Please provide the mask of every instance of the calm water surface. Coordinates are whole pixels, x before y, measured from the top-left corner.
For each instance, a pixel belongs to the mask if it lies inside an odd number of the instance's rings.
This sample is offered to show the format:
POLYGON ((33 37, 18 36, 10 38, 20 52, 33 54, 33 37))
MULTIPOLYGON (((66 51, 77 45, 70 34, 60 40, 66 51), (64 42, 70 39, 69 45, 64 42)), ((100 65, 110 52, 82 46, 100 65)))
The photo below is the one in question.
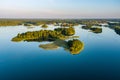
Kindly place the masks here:
MULTIPOLYGON (((28 31, 34 31, 42 29, 43 28, 38 27, 28 28, 23 26, 19 26, 13 27, 14 26, 8 27, 0 27, 0 80, 41 80, 39 79, 46 80, 60 80, 58 79, 64 80, 68 80, 66 79, 73 80, 100 80, 120 80, 120 35, 117 35, 112 29, 105 27, 101 27, 103 28, 103 32, 99 34, 92 33, 87 30, 81 29, 81 25, 77 26, 75 26, 76 34, 74 35, 79 36, 81 37, 78 39, 85 43, 84 44, 84 50, 81 51, 79 55, 74 55, 70 54, 70 52, 61 47, 59 49, 53 50, 45 50, 39 47, 40 44, 46 44, 49 42, 18 42, 20 43, 11 42, 11 39, 17 35, 18 33, 22 33, 28 31)), ((52 30, 57 27, 51 25, 46 29, 51 30, 52 30)))

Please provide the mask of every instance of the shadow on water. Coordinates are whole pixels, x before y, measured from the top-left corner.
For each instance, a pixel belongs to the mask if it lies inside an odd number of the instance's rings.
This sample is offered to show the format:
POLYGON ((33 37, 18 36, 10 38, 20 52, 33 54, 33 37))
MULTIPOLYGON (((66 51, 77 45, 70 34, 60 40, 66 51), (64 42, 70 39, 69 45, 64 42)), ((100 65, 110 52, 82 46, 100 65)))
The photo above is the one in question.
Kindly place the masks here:
POLYGON ((41 44, 39 47, 46 50, 55 50, 60 48, 60 47, 64 48, 64 50, 68 51, 72 54, 75 55, 76 54, 80 54, 80 52, 84 49, 84 45, 81 41, 77 39, 73 39, 73 40, 66 41, 62 40, 57 40, 51 43, 45 44, 41 44))

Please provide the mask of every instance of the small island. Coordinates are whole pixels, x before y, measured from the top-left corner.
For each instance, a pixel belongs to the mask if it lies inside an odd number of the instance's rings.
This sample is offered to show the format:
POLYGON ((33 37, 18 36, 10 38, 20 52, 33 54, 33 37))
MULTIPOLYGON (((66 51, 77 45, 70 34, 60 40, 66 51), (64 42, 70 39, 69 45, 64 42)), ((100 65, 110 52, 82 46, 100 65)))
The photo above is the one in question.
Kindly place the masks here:
POLYGON ((91 32, 96 33, 102 33, 102 28, 100 27, 95 27, 88 25, 90 26, 82 26, 82 29, 90 30, 91 32))
POLYGON ((62 33, 64 35, 69 36, 73 36, 75 33, 75 31, 73 27, 68 27, 70 28, 56 28, 55 31, 62 33))
POLYGON ((118 26, 117 25, 114 29, 116 33, 120 35, 120 27, 118 26))
POLYGON ((69 52, 70 50, 71 54, 75 54, 73 55, 78 54, 83 50, 84 46, 83 42, 81 42, 81 41, 77 39, 72 39, 74 40, 69 40, 67 43, 69 47, 69 52))
POLYGON ((102 28, 94 27, 95 28, 90 28, 90 30, 94 33, 102 33, 102 28))
POLYGON ((45 24, 44 24, 40 27, 44 28, 48 28, 49 27, 45 24))

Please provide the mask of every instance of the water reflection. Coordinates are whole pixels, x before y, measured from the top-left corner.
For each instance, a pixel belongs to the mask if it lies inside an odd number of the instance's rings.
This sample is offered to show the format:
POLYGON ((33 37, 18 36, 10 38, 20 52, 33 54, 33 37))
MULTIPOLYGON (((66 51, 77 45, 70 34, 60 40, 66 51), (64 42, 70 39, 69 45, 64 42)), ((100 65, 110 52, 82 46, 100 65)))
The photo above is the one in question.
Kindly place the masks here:
POLYGON ((19 34, 15 37, 13 38, 12 39, 13 42, 19 42, 23 41, 32 42, 42 42, 46 41, 51 42, 53 43, 43 44, 45 45, 40 45, 39 47, 45 50, 55 50, 60 48, 60 47, 64 48, 64 50, 68 51, 72 54, 78 54, 82 51, 84 47, 84 43, 77 39, 75 39, 79 37, 77 36, 72 36, 76 33, 75 32, 74 28, 70 27, 68 28, 59 28, 52 30, 44 30, 27 32, 19 34))
POLYGON ((60 48, 59 46, 53 43, 49 43, 47 44, 43 44, 39 45, 39 47, 45 50, 56 50, 60 48))
POLYGON ((66 41, 62 40, 57 40, 52 43, 45 44, 41 44, 39 47, 46 50, 55 50, 60 48, 60 47, 64 48, 64 50, 68 51, 72 54, 78 54, 84 49, 84 45, 81 41, 77 39, 73 39, 73 40, 66 41))

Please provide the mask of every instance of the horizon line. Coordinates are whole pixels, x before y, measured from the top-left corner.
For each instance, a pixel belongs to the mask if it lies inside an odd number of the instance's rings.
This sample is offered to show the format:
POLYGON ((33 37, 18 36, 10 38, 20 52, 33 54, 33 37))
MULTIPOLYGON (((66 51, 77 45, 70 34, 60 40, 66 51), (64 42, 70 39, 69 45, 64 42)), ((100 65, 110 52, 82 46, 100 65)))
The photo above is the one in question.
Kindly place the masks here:
POLYGON ((111 18, 96 18, 92 17, 94 18, 0 18, 1 19, 120 19, 120 18, 115 18, 117 17, 113 18, 109 17, 111 18))

